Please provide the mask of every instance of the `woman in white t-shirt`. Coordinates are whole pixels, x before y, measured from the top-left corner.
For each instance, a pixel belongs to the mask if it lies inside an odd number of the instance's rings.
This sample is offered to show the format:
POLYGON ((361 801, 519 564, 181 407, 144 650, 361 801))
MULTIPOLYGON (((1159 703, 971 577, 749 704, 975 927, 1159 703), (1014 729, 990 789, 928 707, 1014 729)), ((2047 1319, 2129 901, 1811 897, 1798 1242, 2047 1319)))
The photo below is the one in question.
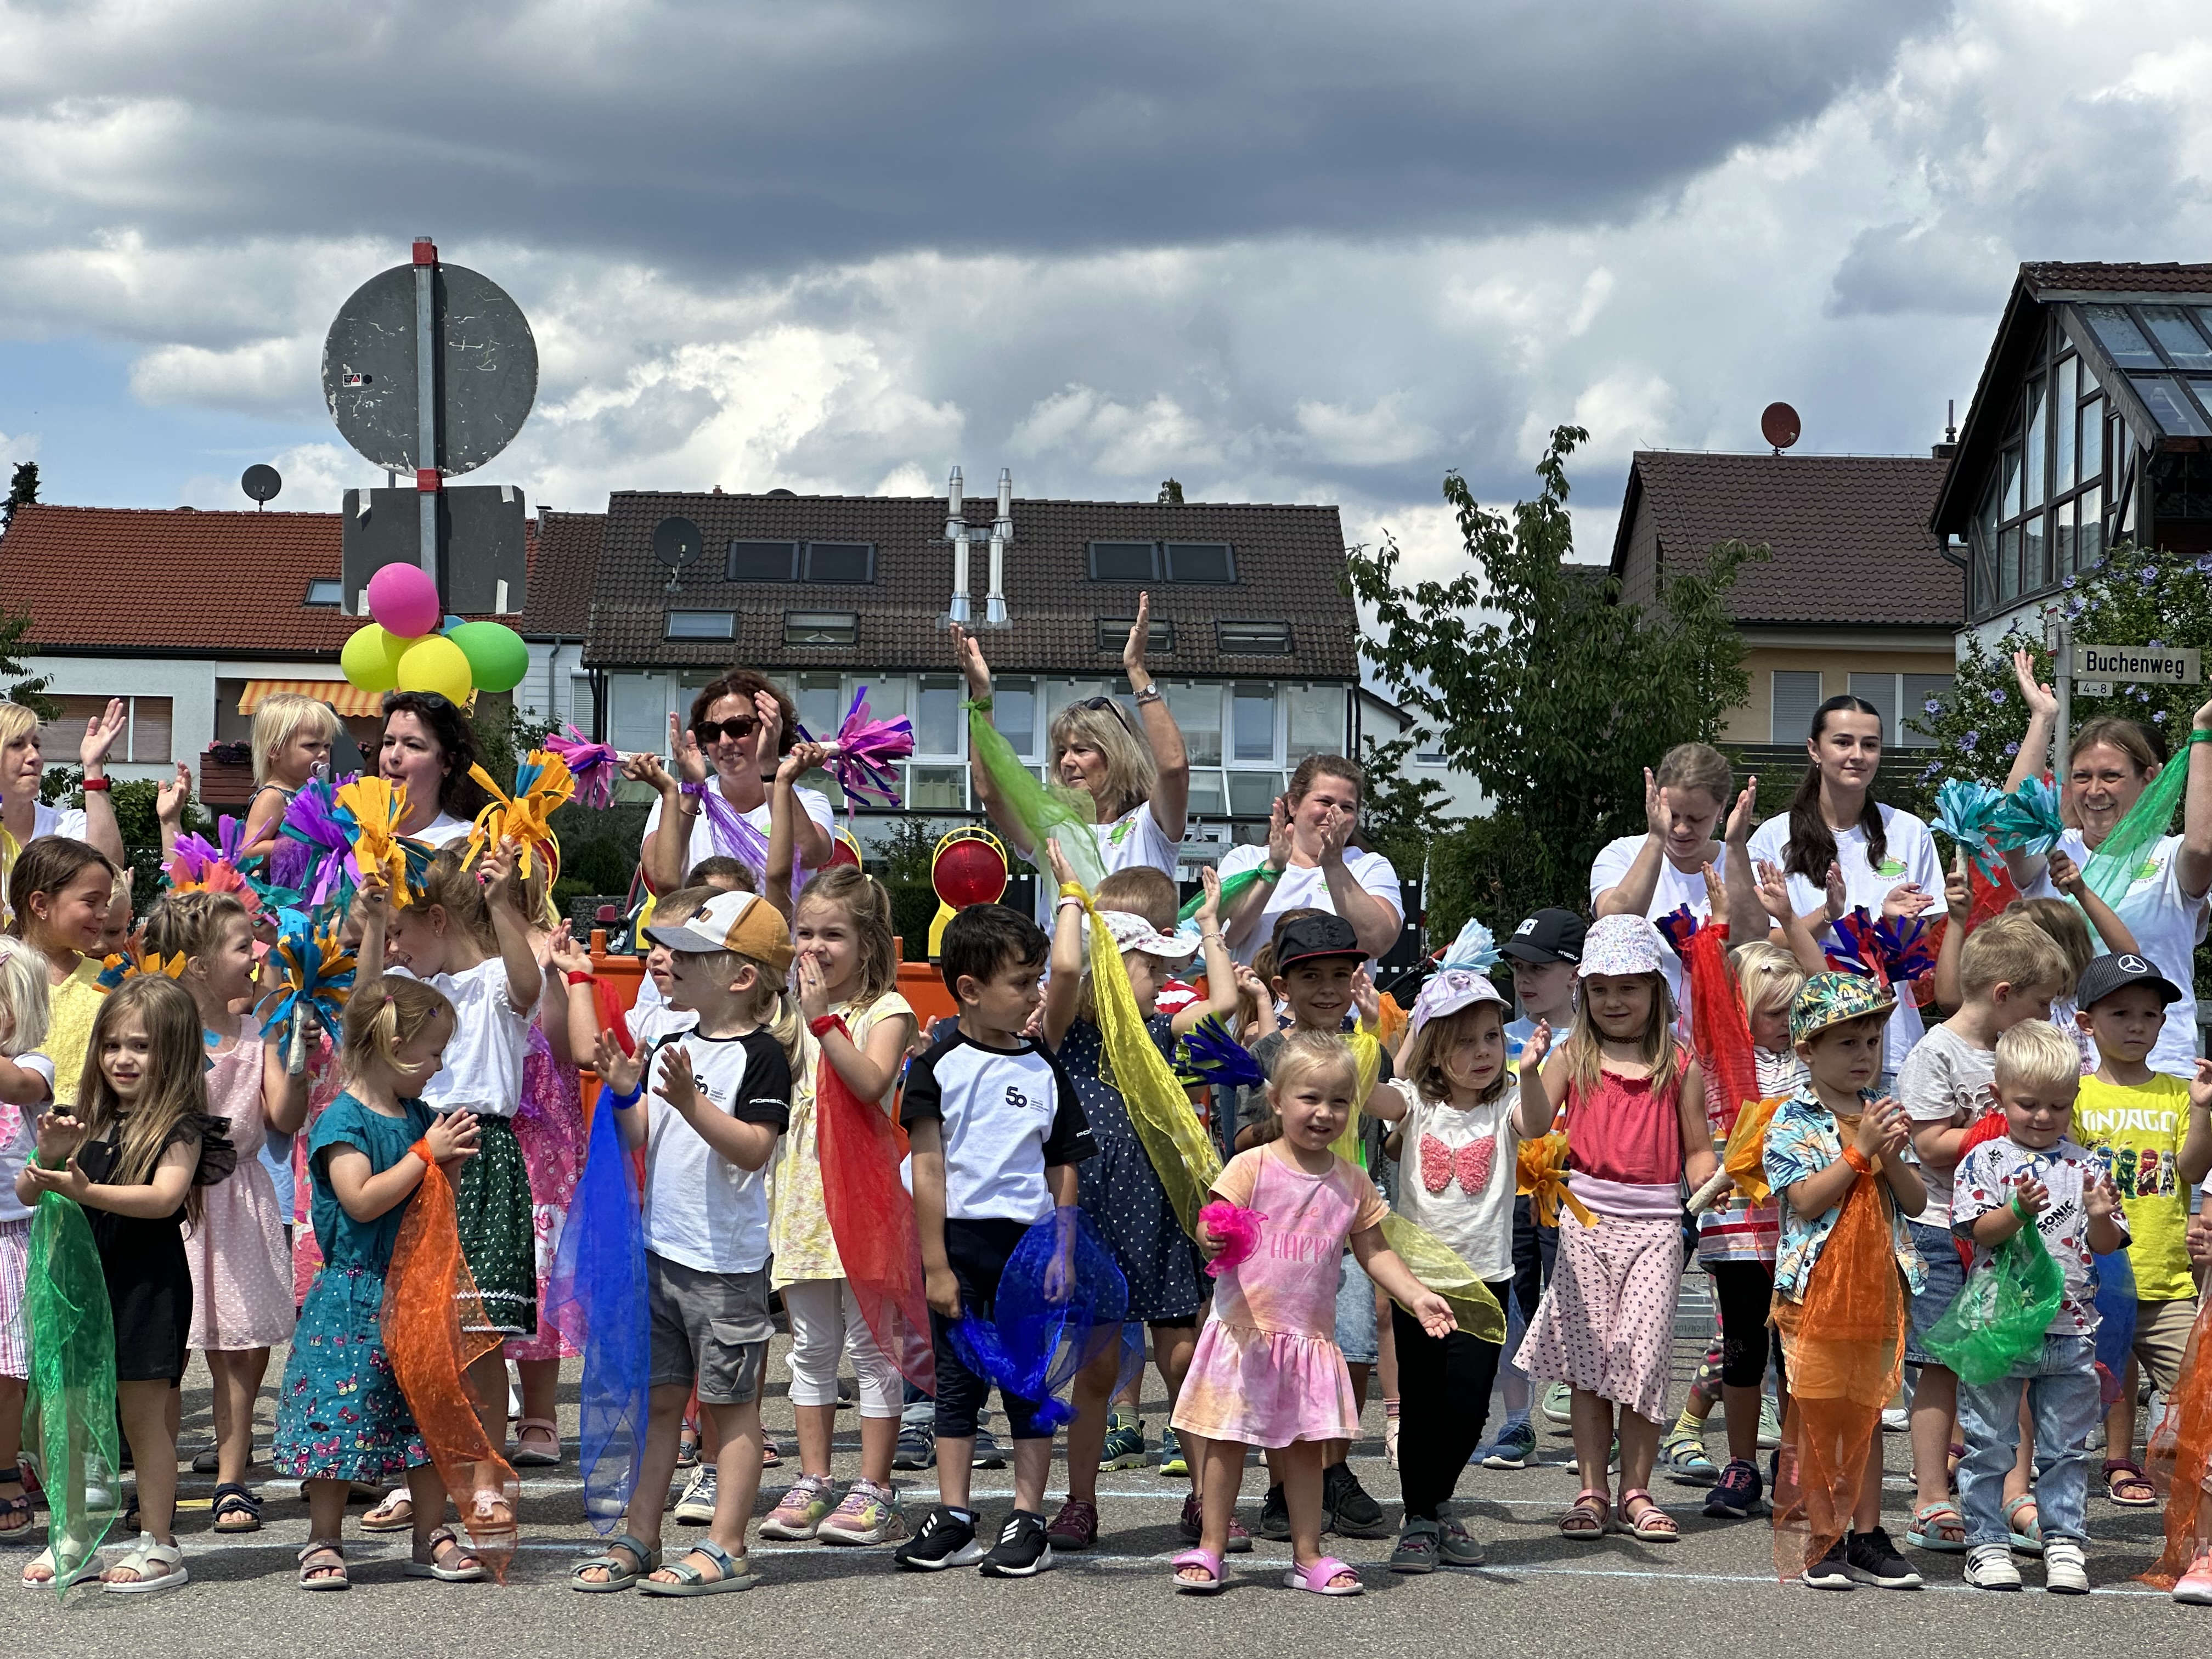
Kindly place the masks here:
POLYGON ((1224 884, 1234 877, 1256 869, 1261 877, 1222 907, 1224 937, 1237 961, 1248 964, 1273 936, 1276 920, 1285 910, 1306 908, 1323 909, 1346 921, 1371 962, 1390 950, 1401 933, 1403 902, 1399 878, 1389 860, 1378 853, 1352 848, 1364 781, 1364 770, 1340 756, 1309 756, 1295 769, 1286 794, 1275 800, 1267 846, 1238 846, 1222 857, 1217 870, 1224 884))
POLYGON ((469 774, 478 761, 471 729, 461 708, 437 693, 394 690, 382 698, 385 727, 378 750, 378 775, 394 784, 406 786, 407 805, 397 827, 398 833, 439 848, 467 835, 488 797, 469 774))
MULTIPOLYGON (((1122 661, 1133 696, 1139 728, 1133 730, 1118 700, 1100 696, 1070 704, 1053 716, 1046 747, 1054 781, 1092 797, 1098 854, 1105 872, 1143 866, 1175 878, 1185 823, 1190 779, 1187 750, 1179 728, 1146 666, 1150 596, 1140 593, 1137 618, 1125 645, 1122 661)), ((983 767, 970 762, 977 797, 1017 852, 1042 868, 1040 852, 1028 844, 1026 833, 1003 807, 983 767)), ((975 636, 955 624, 953 640, 971 701, 987 705, 992 691, 991 673, 975 636)), ((1049 931, 1058 896, 1050 882, 1041 876, 1036 887, 1036 919, 1049 931)))
MULTIPOLYGON (((2129 886, 2112 908, 2133 933, 2142 953, 2184 994, 2166 1009, 2165 1023, 2147 1062, 2157 1072, 2187 1079, 2195 1077, 2197 1036, 2193 955, 2207 928, 2207 890, 2212 890, 2212 761, 2193 759, 2185 796, 2182 834, 2163 836, 2143 849, 2129 886)), ((2163 744, 2154 732, 2131 720, 2106 716, 2084 723, 2069 744, 2061 812, 2069 826, 2057 846, 2083 867, 2168 762, 2163 744)), ((2040 770, 2055 729, 2057 703, 2051 689, 2035 681, 2030 656, 2017 653, 2014 664, 2031 719, 2006 787, 2010 790, 2040 770)), ((2048 856, 2013 853, 2006 857, 2015 883, 2027 897, 2056 894, 2047 873, 2048 856)), ((2212 702, 2196 710, 2189 741, 2212 743, 2212 702)))
POLYGON ((78 752, 88 783, 82 808, 60 808, 43 803, 39 797, 44 769, 38 717, 31 708, 12 702, 0 701, 0 923, 6 920, 5 880, 17 853, 34 840, 54 835, 89 843, 120 868, 130 867, 105 781, 105 764, 108 753, 126 726, 125 711, 119 700, 111 700, 102 715, 88 721, 78 752))
MULTIPOLYGON (((1811 762, 1786 814, 1766 821, 1752 836, 1749 849, 1755 864, 1772 864, 1786 873, 1792 903, 1820 937, 1827 920, 1827 891, 1832 867, 1840 879, 1845 909, 1863 908, 1876 917, 1915 918, 1939 900, 1942 881, 1942 864, 1926 825, 1915 816, 1875 802, 1871 789, 1881 756, 1883 736, 1880 712, 1863 699, 1844 694, 1825 701, 1815 712, 1807 744, 1811 762)), ((1886 1029, 1884 1089, 1923 1032, 1923 1023, 1911 994, 1903 994, 1886 1029)), ((1786 937, 1777 928, 1772 941, 1788 949, 1786 937)))
MULTIPOLYGON (((691 865, 710 855, 735 857, 762 878, 770 820, 769 798, 779 763, 798 743, 796 706, 776 682, 754 670, 734 667, 697 692, 687 721, 670 716, 670 750, 676 764, 673 776, 651 756, 632 756, 625 763, 625 775, 652 784, 659 793, 644 826, 641 855, 647 886, 654 893, 667 893, 686 884, 691 865)), ((801 787, 793 793, 805 814, 795 827, 797 866, 808 872, 828 866, 835 852, 834 817, 826 795, 801 787)))

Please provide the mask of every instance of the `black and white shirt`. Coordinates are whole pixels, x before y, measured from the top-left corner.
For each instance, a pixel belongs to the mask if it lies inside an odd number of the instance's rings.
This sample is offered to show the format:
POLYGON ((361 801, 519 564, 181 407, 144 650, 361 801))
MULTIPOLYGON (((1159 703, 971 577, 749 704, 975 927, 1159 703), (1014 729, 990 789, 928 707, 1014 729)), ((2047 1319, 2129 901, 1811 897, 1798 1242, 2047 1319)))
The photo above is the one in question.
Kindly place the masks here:
POLYGON ((1032 1042, 1007 1051, 981 1045, 956 1030, 910 1067, 902 1101, 902 1122, 910 1129, 918 1121, 936 1120, 941 1122, 947 1219, 1005 1218, 1033 1224, 1052 1213, 1054 1200, 1044 1177, 1048 1168, 1075 1164, 1097 1155, 1097 1147, 1068 1076, 1056 1060, 1032 1042))
POLYGON ((668 1260, 702 1272, 735 1273, 759 1271, 769 1259, 766 1166, 749 1172, 720 1156, 655 1091, 665 1081, 665 1058, 672 1048, 687 1051, 705 1105, 742 1121, 769 1124, 781 1135, 788 1126, 793 1080, 787 1054, 770 1031, 757 1028, 739 1036, 712 1039, 688 1030, 665 1036, 648 1049, 645 1075, 648 1112, 643 1224, 645 1248, 668 1260))

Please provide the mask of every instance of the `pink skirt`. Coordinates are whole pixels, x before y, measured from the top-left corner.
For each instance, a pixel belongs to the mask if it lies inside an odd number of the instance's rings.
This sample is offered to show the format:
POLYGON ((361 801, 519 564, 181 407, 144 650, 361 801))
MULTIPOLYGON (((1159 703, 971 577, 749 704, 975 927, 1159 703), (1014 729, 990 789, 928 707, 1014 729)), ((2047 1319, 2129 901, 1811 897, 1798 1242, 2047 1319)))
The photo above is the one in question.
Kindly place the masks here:
POLYGON ((1261 1332, 1209 1319, 1202 1329, 1171 1419, 1177 1432, 1264 1448, 1358 1437, 1358 1413, 1343 1353, 1333 1340, 1317 1335, 1261 1332))
POLYGON ((1651 1422, 1662 1423, 1671 1370, 1673 1328, 1682 1261, 1681 1229, 1678 1218, 1629 1219, 1600 1215, 1593 1228, 1563 1209, 1559 1219, 1558 1254, 1553 1278, 1526 1332, 1516 1361, 1534 1379, 1561 1382, 1626 1407, 1651 1422))
POLYGON ((560 1232, 580 1172, 586 1139, 577 1074, 557 1066, 540 1024, 532 1024, 525 1064, 523 1091, 514 1123, 532 1190, 533 1240, 538 1302, 537 1334, 507 1343, 507 1357, 521 1362, 576 1357, 577 1350, 564 1340, 548 1319, 545 1302, 551 1284, 560 1232))
POLYGON ((28 1359, 24 1298, 27 1273, 27 1244, 31 1221, 27 1217, 0 1222, 0 1376, 27 1381, 28 1359))

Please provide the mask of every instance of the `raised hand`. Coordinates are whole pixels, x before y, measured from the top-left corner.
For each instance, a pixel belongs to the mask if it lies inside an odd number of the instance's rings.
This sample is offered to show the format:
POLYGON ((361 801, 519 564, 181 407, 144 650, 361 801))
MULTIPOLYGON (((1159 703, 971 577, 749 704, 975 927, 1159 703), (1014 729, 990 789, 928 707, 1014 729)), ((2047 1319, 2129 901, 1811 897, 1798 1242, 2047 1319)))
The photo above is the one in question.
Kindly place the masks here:
POLYGON ((2108 1174, 2088 1186, 2085 1193, 2085 1207, 2087 1218, 2091 1221, 2109 1218, 2119 1212, 2122 1207, 2122 1200, 2117 1187, 2108 1174))
POLYGON ((1055 880, 1063 886, 1069 884, 1080 884, 1064 854, 1058 838, 1048 837, 1046 843, 1047 859, 1055 880))
POLYGON ((697 742, 696 734, 690 730, 680 714, 672 714, 669 717, 671 753, 679 777, 684 782, 699 784, 707 781, 711 769, 697 742))
POLYGON ((776 774, 776 783, 780 786, 795 782, 798 778, 823 764, 830 755, 829 744, 814 741, 803 741, 794 744, 793 749, 779 763, 776 774))
POLYGON ((570 923, 564 921, 551 933, 549 943, 549 959, 554 968, 562 974, 581 973, 588 974, 591 970, 590 958, 583 945, 574 939, 570 923))
POLYGON ((185 806, 192 789, 192 775, 184 763, 175 763, 175 774, 173 781, 165 781, 157 787, 156 804, 157 822, 163 826, 174 827, 180 826, 185 806))
POLYGON ((649 753, 639 752, 625 756, 621 762, 621 772, 626 779, 644 783, 659 792, 664 792, 677 781, 663 765, 659 757, 649 753))
POLYGON ((1324 866, 1342 862, 1350 838, 1358 827, 1356 812, 1335 813, 1322 832, 1322 845, 1318 861, 1324 866))
POLYGON ((757 753, 759 757, 773 757, 780 752, 783 726, 783 714, 781 703, 768 691, 757 691, 754 699, 754 711, 759 724, 757 753))
POLYGON ((660 1050, 664 1057, 660 1071, 660 1080, 653 1091, 670 1106, 688 1122, 702 1107, 702 1098, 697 1088, 695 1070, 688 1050, 679 1044, 660 1050))
POLYGON ((1371 1035, 1379 1032, 1381 1014, 1380 996, 1374 981, 1364 965, 1353 975, 1351 986, 1352 1000, 1358 1013, 1361 1030, 1371 1035))
POLYGON ((1122 655, 1123 665, 1133 690, 1141 690, 1152 683, 1146 666, 1150 611, 1148 592, 1140 592, 1136 618, 1126 641, 1122 655))
POLYGON ((2063 850, 2054 848, 2048 854, 2047 873, 2053 885, 2063 894, 2077 898, 2082 884, 2082 876, 2079 866, 2063 850))
POLYGON ((110 750, 126 729, 127 719, 122 700, 112 698, 100 715, 88 721, 79 750, 80 763, 87 775, 98 776, 104 769, 110 750))
POLYGON ((1292 835, 1290 813, 1286 796, 1277 796, 1272 805, 1265 864, 1279 872, 1288 867, 1292 848, 1292 835))
POLYGON ((1644 769, 1644 801, 1648 833, 1652 840, 1663 846, 1668 838, 1669 825, 1669 816, 1666 803, 1664 788, 1657 784, 1653 769, 1646 766, 1644 769))
POLYGON ((1753 826, 1758 779, 1755 775, 1749 777, 1728 816, 1724 828, 1723 839, 1729 845, 1747 844, 1753 826))
POLYGON ((1849 908, 1848 894, 1839 863, 1832 861, 1826 874, 1824 884, 1826 916, 1831 922, 1840 920, 1849 908))
POLYGON ((1777 922, 1785 927, 1794 919, 1795 914, 1787 876, 1780 865, 1761 860, 1756 866, 1756 892, 1762 908, 1777 922))
POLYGON ((2012 659, 2019 688, 2031 718, 2055 720, 2057 711, 2056 694, 2050 686, 2039 682, 2035 677, 2033 653, 2026 648, 2014 651, 2012 659))
POLYGON ((1710 915, 1714 919, 1724 921, 1728 915, 1728 890, 1723 877, 1711 862, 1706 862, 1701 866, 1710 915))
POLYGON ((1540 1020, 1522 1046, 1519 1063, 1525 1078, 1539 1071, 1548 1054, 1553 1038, 1553 1030, 1548 1022, 1540 1020))
POLYGON ((64 1107, 40 1114, 33 1125, 37 1161, 52 1166, 73 1157, 88 1135, 88 1125, 64 1107))
POLYGON ((1220 884, 1217 871, 1212 866, 1201 866, 1199 872, 1202 893, 1201 901, 1194 915, 1202 935, 1206 933, 1218 930, 1220 884))
POLYGON ((594 1043, 592 1065, 606 1089, 617 1096, 629 1096, 636 1091, 643 1066, 639 1057, 625 1054, 611 1031, 603 1030, 597 1034, 594 1043))
POLYGON ((992 690, 992 676, 979 641, 966 627, 956 623, 950 629, 957 664, 961 670, 971 700, 980 700, 989 696, 992 690))
POLYGON ((795 957, 794 965, 799 988, 799 1001, 802 1012, 810 1022, 824 1017, 829 1012, 830 1004, 826 979, 818 958, 810 952, 802 952, 795 957))
POLYGON ((519 843, 511 838, 503 838, 486 849, 478 864, 478 880, 484 887, 487 904, 517 908, 514 890, 508 879, 515 869, 519 856, 519 843))
POLYGON ((2013 1202, 2017 1210, 2029 1217, 2039 1216, 2050 1206, 2051 1196, 2048 1188, 2040 1181, 2031 1178, 2020 1182, 2014 1188, 2013 1202))

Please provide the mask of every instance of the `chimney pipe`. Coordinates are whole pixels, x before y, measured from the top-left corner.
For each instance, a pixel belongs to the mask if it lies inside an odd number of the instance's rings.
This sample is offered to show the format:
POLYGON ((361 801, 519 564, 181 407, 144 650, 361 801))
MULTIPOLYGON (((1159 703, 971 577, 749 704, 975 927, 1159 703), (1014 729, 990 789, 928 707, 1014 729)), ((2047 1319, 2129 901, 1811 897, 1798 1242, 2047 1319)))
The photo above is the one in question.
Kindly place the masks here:
POLYGON ((998 484, 996 517, 991 532, 989 546, 989 588, 986 603, 985 627, 996 628, 1008 627, 1010 620, 1004 590, 1006 547, 1012 538, 1012 489, 1010 469, 1002 467, 998 484))
POLYGON ((962 470, 957 465, 951 469, 947 489, 948 517, 944 535, 952 547, 953 564, 952 592, 946 613, 940 619, 940 626, 968 623, 973 619, 969 599, 969 538, 963 515, 964 492, 962 470))

